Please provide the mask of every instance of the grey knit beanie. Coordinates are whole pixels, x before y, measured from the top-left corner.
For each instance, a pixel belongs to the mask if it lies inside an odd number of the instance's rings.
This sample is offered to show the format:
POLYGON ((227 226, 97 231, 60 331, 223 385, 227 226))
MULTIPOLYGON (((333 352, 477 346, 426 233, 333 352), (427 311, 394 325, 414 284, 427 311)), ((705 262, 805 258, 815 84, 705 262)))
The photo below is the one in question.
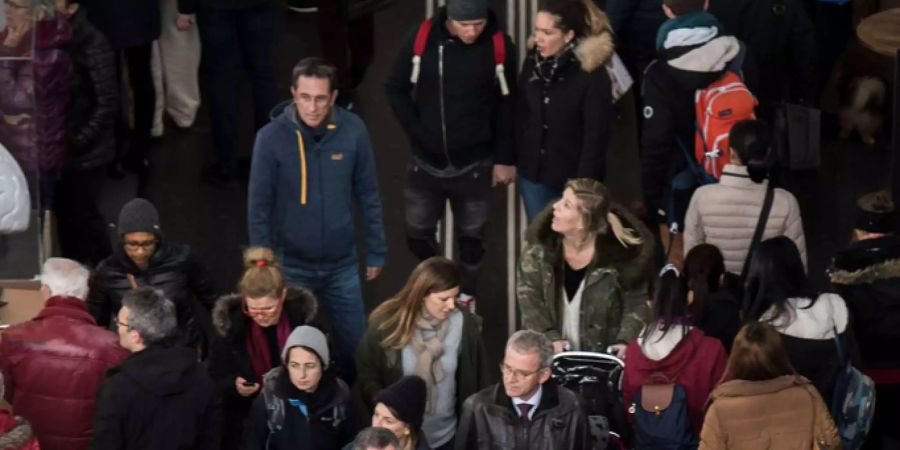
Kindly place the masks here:
POLYGON ((487 0, 448 0, 447 5, 447 14, 450 19, 458 21, 465 21, 486 19, 488 16, 488 11, 487 0))
POLYGON ((313 350, 320 359, 324 370, 328 368, 330 357, 329 349, 325 335, 319 330, 311 326, 304 325, 297 327, 291 332, 286 341, 281 355, 283 363, 286 364, 288 354, 291 348, 301 346, 313 350))
POLYGON ((123 206, 120 212, 118 222, 118 234, 121 236, 128 233, 141 232, 147 232, 155 234, 158 236, 162 236, 158 212, 154 205, 146 199, 140 198, 134 198, 123 206))

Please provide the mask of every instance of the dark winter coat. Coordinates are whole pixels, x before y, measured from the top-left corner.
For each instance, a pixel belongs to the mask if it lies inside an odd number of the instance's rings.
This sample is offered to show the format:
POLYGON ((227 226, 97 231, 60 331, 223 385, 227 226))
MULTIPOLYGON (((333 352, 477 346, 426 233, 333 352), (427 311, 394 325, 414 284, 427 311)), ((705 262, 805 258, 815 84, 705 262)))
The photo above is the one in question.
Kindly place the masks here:
MULTIPOLYGON (((72 75, 72 63, 64 48, 71 39, 71 26, 60 15, 54 20, 35 21, 33 48, 31 39, 25 38, 18 49, 10 49, 0 45, 0 57, 27 57, 31 59, 0 59, 0 109, 4 118, 0 122, 0 140, 8 149, 26 173, 45 173, 55 171, 62 167, 66 152, 66 112, 72 75)), ((0 40, 5 38, 7 31, 0 33, 0 40)))
MULTIPOLYGON (((361 392, 366 412, 371 413, 376 405, 375 398, 381 390, 397 381, 403 376, 402 357, 400 350, 386 349, 380 344, 389 333, 379 329, 380 323, 369 323, 367 331, 357 350, 356 356, 357 376, 356 387, 361 392)), ((456 373, 456 389, 457 395, 456 408, 457 412, 462 411, 462 405, 464 400, 489 384, 489 377, 485 359, 485 352, 479 324, 476 317, 463 311, 463 326, 456 373)))
POLYGON ((887 236, 855 242, 836 256, 830 274, 831 283, 847 304, 852 322, 859 325, 854 330, 859 346, 863 369, 879 384, 900 384, 900 298, 900 239, 896 236, 887 236))
POLYGON ((189 348, 153 345, 132 355, 119 367, 111 370, 97 396, 97 412, 94 419, 94 434, 90 450, 155 450, 166 449, 219 450, 221 436, 219 401, 213 381, 197 360, 196 352, 189 348))
POLYGON ((612 56, 614 49, 612 35, 605 22, 596 22, 596 26, 587 37, 581 38, 574 50, 561 55, 558 68, 548 84, 534 73, 536 49, 530 51, 520 74, 516 114, 516 165, 520 177, 560 190, 568 179, 586 177, 602 181, 605 177, 607 149, 613 120, 611 82, 604 65, 612 56))
POLYGON ((4 332, 0 344, 0 362, 6 387, 5 394, 17 413, 29 418, 44 450, 87 450, 92 433, 92 420, 95 410, 96 393, 105 379, 107 370, 117 366, 129 355, 120 345, 118 335, 97 327, 84 302, 80 299, 68 297, 54 297, 48 299, 45 306, 34 320, 13 326, 4 332))
POLYGON ((502 383, 485 388, 465 401, 456 437, 455 450, 492 450, 496 449, 533 450, 589 450, 589 429, 585 412, 576 395, 567 389, 556 385, 551 381, 544 384, 540 403, 528 423, 521 419, 510 398, 506 394, 502 383))
POLYGON ((662 23, 666 22, 666 17, 662 9, 663 0, 607 0, 605 10, 615 34, 617 48, 620 54, 624 53, 637 59, 647 61, 652 60, 655 53, 655 42, 656 32, 662 23))
POLYGON ((92 24, 87 20, 86 12, 79 9, 70 20, 73 31, 72 39, 67 49, 73 63, 74 70, 71 88, 71 95, 67 111, 67 139, 66 167, 78 170, 90 169, 108 163, 115 155, 114 126, 120 98, 117 76, 116 58, 106 37, 92 24))
POLYGON ((817 83, 816 64, 816 41, 813 26, 801 0, 710 0, 709 12, 718 18, 727 33, 733 35, 746 45, 750 58, 755 62, 758 73, 766 75, 759 77, 754 93, 761 101, 770 105, 780 100, 816 102, 817 83))
POLYGON ((485 28, 474 44, 466 45, 446 30, 446 8, 440 8, 431 20, 432 26, 421 61, 418 83, 414 86, 410 80, 412 69, 413 45, 418 29, 418 24, 405 38, 386 84, 387 97, 394 113, 409 139, 414 157, 432 168, 444 169, 450 166, 460 169, 490 158, 497 164, 513 164, 513 116, 516 68, 516 51, 511 39, 504 34, 506 52, 505 75, 511 94, 503 97, 496 76, 492 35, 501 28, 495 16, 490 14, 485 28), (443 61, 443 75, 439 70, 443 61))
POLYGON ((716 292, 710 294, 707 300, 708 304, 702 320, 694 324, 703 331, 706 336, 718 339, 722 344, 726 352, 729 353, 735 337, 742 325, 740 317, 741 304, 738 297, 734 295, 732 290, 725 288, 721 288, 716 292))
POLYGON ((92 274, 87 304, 98 325, 115 329, 115 316, 121 307, 121 301, 124 294, 133 289, 128 275, 132 275, 138 287, 151 287, 162 290, 166 296, 175 304, 179 329, 186 341, 192 344, 202 343, 205 335, 211 334, 209 328, 209 312, 212 308, 217 297, 215 289, 205 269, 195 257, 188 246, 169 244, 164 241, 160 241, 154 254, 151 258, 147 270, 140 270, 126 254, 121 245, 117 245, 112 255, 100 262, 92 274))
POLYGON ((194 14, 203 9, 232 10, 238 10, 257 6, 268 3, 275 4, 270 0, 178 0, 178 11, 182 14, 194 14))
MULTIPOLYGON (((240 396, 235 389, 235 380, 239 376, 247 380, 259 381, 254 379, 254 373, 245 342, 247 328, 253 320, 244 314, 242 308, 242 297, 238 295, 230 295, 219 298, 212 310, 212 322, 217 336, 212 341, 208 363, 209 371, 223 400, 223 410, 227 427, 240 426, 249 411, 253 398, 240 396)), ((310 291, 304 288, 290 288, 286 297, 282 314, 286 314, 291 328, 310 323, 315 316, 317 307, 316 299, 310 291)), ((274 355, 276 359, 275 367, 280 366, 280 355, 274 355)))
POLYGON ((350 391, 347 385, 327 370, 315 392, 311 394, 301 393, 291 382, 285 368, 279 367, 266 374, 263 386, 263 392, 254 400, 245 434, 245 450, 282 450, 302 448, 321 450, 337 450, 353 440, 357 429, 357 422, 352 415, 350 391))
MULTIPOLYGON (((630 342, 643 329, 646 320, 645 305, 649 268, 654 252, 654 239, 644 224, 618 204, 611 209, 621 220, 624 227, 635 229, 643 241, 640 245, 624 247, 610 232, 596 237, 594 258, 585 270, 580 317, 580 350, 602 352, 611 344, 630 342)), ((524 328, 544 333, 552 340, 562 339, 562 287, 563 259, 562 236, 551 229, 552 206, 548 206, 529 226, 518 273, 516 291, 524 328)))
POLYGON ((104 33, 115 50, 120 50, 138 46, 148 44, 159 38, 161 31, 161 13, 159 0, 83 0, 82 5, 87 11, 89 20, 104 33))
POLYGON ((696 90, 704 88, 722 76, 726 69, 741 70, 745 51, 741 43, 734 37, 720 34, 701 43, 685 46, 678 44, 666 49, 663 44, 670 31, 702 33, 703 28, 714 27, 721 31, 721 26, 716 19, 707 13, 695 13, 672 19, 664 25, 683 24, 670 29, 661 29, 657 39, 658 56, 645 70, 642 88, 642 109, 643 121, 640 145, 641 170, 645 207, 661 223, 666 217, 655 213, 666 210, 665 194, 670 186, 672 177, 686 167, 685 154, 680 145, 693 156, 695 111, 694 98, 696 90))
POLYGON ((682 327, 674 326, 661 338, 658 329, 650 336, 632 340, 626 351, 627 359, 622 382, 622 394, 625 407, 630 408, 642 386, 648 383, 648 379, 655 374, 662 373, 667 379, 672 380, 683 387, 686 396, 687 410, 695 436, 699 436, 702 427, 707 397, 720 380, 724 372, 727 360, 726 352, 718 339, 707 337, 699 328, 692 328, 684 336, 682 327))

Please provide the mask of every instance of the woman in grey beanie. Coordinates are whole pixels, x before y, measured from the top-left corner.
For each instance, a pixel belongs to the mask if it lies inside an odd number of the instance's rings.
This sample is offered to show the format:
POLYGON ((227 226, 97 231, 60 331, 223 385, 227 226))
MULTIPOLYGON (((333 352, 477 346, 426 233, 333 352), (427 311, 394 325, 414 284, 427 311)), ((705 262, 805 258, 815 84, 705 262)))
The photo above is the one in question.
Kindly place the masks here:
POLYGON ((358 428, 357 423, 352 416, 349 387, 330 370, 330 352, 325 335, 316 328, 304 325, 294 329, 288 337, 282 352, 282 366, 274 368, 264 376, 262 392, 253 402, 247 424, 244 440, 246 450, 270 450, 304 448, 313 448, 319 450, 336 450, 351 442, 358 428))

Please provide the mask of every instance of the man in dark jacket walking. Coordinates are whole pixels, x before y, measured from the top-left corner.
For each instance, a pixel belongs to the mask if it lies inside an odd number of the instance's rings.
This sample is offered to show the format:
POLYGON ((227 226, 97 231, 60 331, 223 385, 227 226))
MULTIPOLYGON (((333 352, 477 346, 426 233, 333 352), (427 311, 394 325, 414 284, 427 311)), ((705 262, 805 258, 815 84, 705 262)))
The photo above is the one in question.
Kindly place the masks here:
POLYGON ((324 308, 334 334, 339 374, 350 384, 354 378, 354 354, 366 328, 366 323, 357 263, 353 209, 355 203, 361 212, 366 248, 366 280, 372 280, 378 276, 385 262, 386 248, 378 184, 370 138, 366 127, 358 116, 334 104, 338 94, 336 87, 337 68, 320 58, 304 58, 293 69, 291 89, 293 100, 275 110, 273 120, 260 130, 254 147, 248 194, 248 225, 251 245, 272 248, 281 262, 286 280, 311 290, 324 308))
POLYGON ((185 343, 202 350, 206 343, 205 337, 211 334, 209 314, 217 298, 217 293, 205 269, 192 253, 190 247, 164 242, 157 209, 146 199, 136 198, 125 204, 120 212, 118 223, 118 233, 121 240, 115 247, 113 254, 98 265, 90 281, 90 291, 87 302, 92 314, 100 326, 114 328, 115 324, 114 318, 121 305, 121 301, 126 292, 138 287, 146 286, 161 290, 175 304, 179 330, 185 343))
POLYGON ((550 381, 550 366, 554 352, 551 341, 543 334, 528 330, 522 330, 513 334, 508 340, 503 361, 501 365, 502 383, 487 388, 470 397, 465 401, 456 438, 455 450, 489 450, 501 447, 522 450, 580 450, 589 448, 587 420, 583 409, 574 393, 550 381))
POLYGON ((858 201, 853 244, 836 255, 830 273, 830 281, 846 303, 851 315, 855 337, 858 341, 863 370, 876 384, 876 410, 874 420, 864 448, 878 449, 890 447, 889 440, 900 441, 900 432, 895 425, 900 422, 900 330, 897 326, 900 321, 900 238, 896 234, 894 203, 886 191, 863 195, 858 201))
POLYGON ((105 166, 115 158, 115 144, 114 127, 120 99, 115 56, 105 36, 87 20, 86 12, 80 8, 80 0, 57 0, 57 12, 67 17, 72 29, 72 39, 66 49, 73 63, 73 77, 66 116, 67 142, 65 164, 56 188, 53 207, 56 213, 59 238, 62 255, 92 267, 111 254, 112 250, 107 234, 106 221, 97 206, 96 200, 103 186, 105 166))
POLYGON ((484 0, 450 0, 446 8, 442 8, 429 20, 430 29, 421 54, 415 52, 420 26, 410 32, 402 47, 386 84, 387 95, 394 113, 410 140, 412 157, 407 174, 405 190, 407 241, 410 251, 421 260, 441 254, 435 237, 437 224, 448 200, 452 209, 464 278, 462 289, 465 294, 475 294, 475 282, 484 251, 482 240, 488 214, 491 185, 510 183, 515 180, 514 153, 512 147, 515 81, 516 77, 515 50, 510 37, 501 33, 506 58, 499 70, 495 54, 499 43, 493 38, 499 30, 498 22, 484 0))
POLYGON ((44 263, 41 275, 41 293, 46 304, 35 319, 11 327, 3 333, 0 343, 0 367, 4 376, 7 397, 17 414, 29 418, 43 450, 86 450, 90 441, 96 396, 108 370, 119 365, 129 354, 119 346, 116 334, 98 327, 83 301, 87 294, 89 271, 75 261, 59 258, 50 258, 44 263))
MULTIPOLYGON (((687 167, 686 155, 693 157, 695 121, 694 95, 696 90, 704 88, 721 77, 728 70, 744 73, 745 77, 752 77, 743 66, 743 58, 746 52, 742 43, 735 37, 723 34, 723 28, 717 19, 706 11, 707 0, 664 0, 664 12, 670 19, 661 26, 656 37, 657 58, 646 68, 642 88, 642 132, 640 150, 643 195, 650 222, 663 225, 669 220, 683 229, 687 201, 674 217, 668 217, 666 196, 671 195, 670 188, 673 177, 687 167)), ((752 80, 747 78, 747 84, 752 88, 752 80)), ((677 260, 681 255, 674 255, 677 260)))
POLYGON ((154 289, 140 288, 126 293, 116 319, 120 345, 132 353, 119 368, 111 370, 98 395, 91 450, 172 449, 219 450, 221 436, 221 421, 218 396, 213 382, 203 367, 197 362, 196 353, 190 349, 173 345, 177 327, 174 304, 154 289))
POLYGON ((281 3, 270 0, 178 0, 178 10, 177 27, 184 32, 191 27, 196 16, 202 51, 201 71, 204 83, 204 100, 208 102, 211 122, 214 162, 204 169, 203 178, 207 182, 216 186, 233 182, 236 176, 238 145, 238 99, 236 95, 238 79, 236 59, 238 53, 251 83, 255 129, 259 131, 269 120, 269 113, 277 102, 277 93, 275 73, 275 45, 278 20, 276 6, 281 3))

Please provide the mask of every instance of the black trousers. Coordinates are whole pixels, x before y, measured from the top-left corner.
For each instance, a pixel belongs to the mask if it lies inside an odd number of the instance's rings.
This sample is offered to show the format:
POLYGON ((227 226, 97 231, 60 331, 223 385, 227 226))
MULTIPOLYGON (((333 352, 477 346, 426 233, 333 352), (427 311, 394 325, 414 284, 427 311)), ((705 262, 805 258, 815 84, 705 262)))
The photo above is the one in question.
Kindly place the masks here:
POLYGON ((106 221, 97 207, 97 202, 104 180, 104 167, 83 170, 64 170, 56 186, 53 206, 57 219, 57 225, 60 249, 63 257, 75 260, 89 267, 93 267, 112 252, 106 221))

